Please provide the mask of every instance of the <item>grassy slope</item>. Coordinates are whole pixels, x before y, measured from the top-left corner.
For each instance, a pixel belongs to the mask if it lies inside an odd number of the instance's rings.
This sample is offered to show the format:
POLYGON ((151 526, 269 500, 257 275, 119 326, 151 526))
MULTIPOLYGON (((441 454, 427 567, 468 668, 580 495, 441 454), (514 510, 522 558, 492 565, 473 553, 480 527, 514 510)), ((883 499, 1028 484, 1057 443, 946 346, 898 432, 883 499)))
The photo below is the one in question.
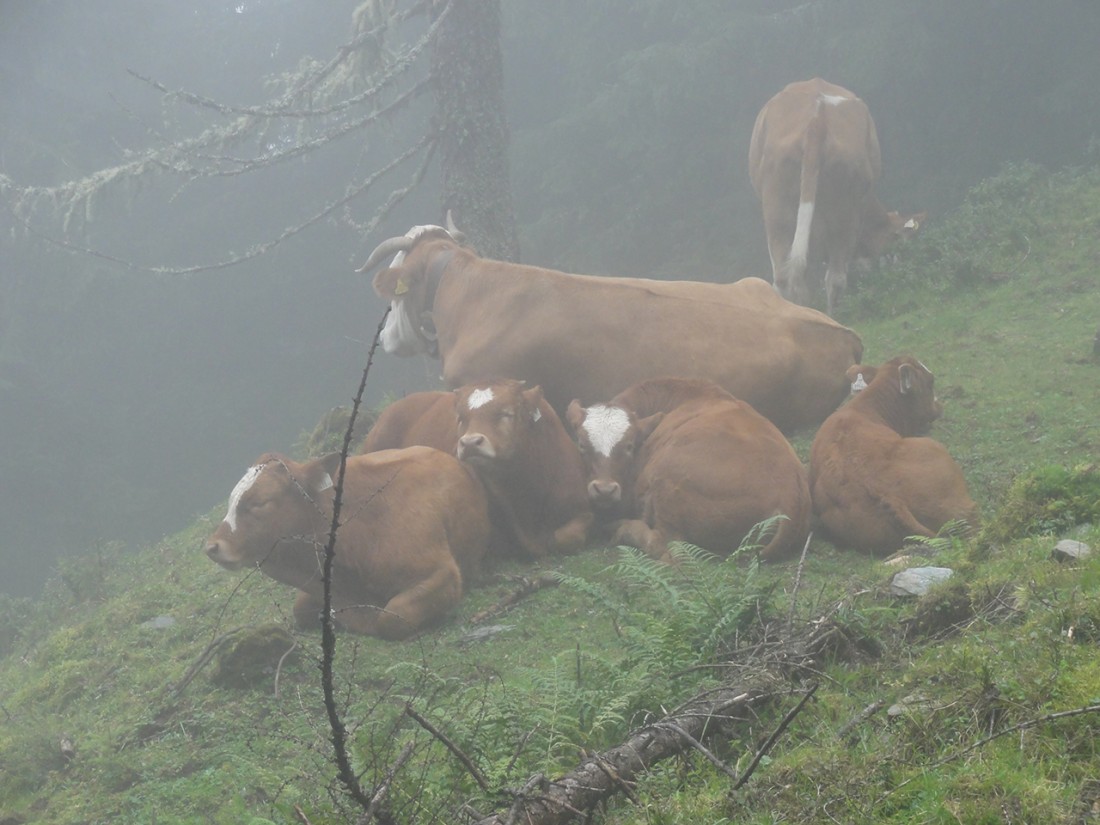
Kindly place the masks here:
MULTIPOLYGON (((936 560, 956 566, 962 586, 948 593, 977 612, 965 631, 935 641, 901 632, 926 614, 885 595, 888 573, 879 563, 816 543, 801 582, 798 612, 810 620, 847 592, 842 619, 884 648, 878 659, 829 667, 820 690, 743 792, 727 796, 728 780, 698 758, 660 768, 638 791, 646 806, 612 804, 606 820, 620 823, 721 821, 1074 822, 1100 766, 1095 744, 1099 717, 1089 714, 1038 726, 958 754, 993 731, 1100 698, 1100 561, 1071 570, 1048 561, 1050 539, 1034 537, 992 547, 947 543, 936 560), (879 711, 841 742, 836 731, 872 701, 894 702, 917 692, 927 705, 891 721, 879 711)), ((67 564, 42 600, 0 605, 0 822, 294 822, 298 803, 315 823, 347 821, 338 794, 333 794, 315 664, 317 636, 299 635, 299 656, 283 664, 276 698, 271 671, 250 689, 214 685, 211 663, 175 698, 170 691, 214 638, 239 626, 287 622, 291 594, 262 577, 226 575, 201 556, 200 545, 211 524, 204 520, 136 556, 103 549, 67 564), (56 743, 70 736, 78 754, 66 765, 56 743), (168 615, 177 623, 161 630, 142 623, 168 615)), ((980 188, 967 205, 933 225, 893 272, 874 277, 850 300, 844 320, 863 334, 869 363, 909 351, 931 366, 949 411, 935 433, 959 459, 987 516, 995 515, 1014 476, 1034 465, 1095 462, 1100 450, 1100 365, 1091 356, 1092 337, 1100 323, 1100 175, 1051 176, 1027 168, 1012 170, 980 188)), ((539 592, 496 621, 506 629, 486 641, 463 641, 469 629, 459 620, 406 645, 341 638, 342 698, 366 784, 379 782, 405 742, 413 742, 414 758, 391 794, 402 821, 430 821, 430 813, 478 796, 485 811, 502 801, 483 797, 463 770, 399 711, 410 700, 475 756, 493 787, 518 787, 533 770, 563 771, 582 749, 605 747, 640 717, 640 709, 672 705, 697 684, 662 674, 678 670, 686 654, 672 638, 639 653, 636 628, 651 636, 686 614, 660 615, 666 597, 631 590, 613 625, 606 606, 624 593, 609 549, 563 561, 564 572, 610 587, 611 597, 595 598, 574 587, 539 592), (632 697, 616 705, 616 690, 632 697)), ((496 576, 476 588, 462 608, 460 620, 501 599, 514 585, 496 576)), ((795 569, 788 565, 757 574, 776 584, 775 609, 784 612, 795 569)), ((731 743, 724 756, 735 763, 753 739, 731 743)), ((763 719, 753 736, 766 735, 776 720, 763 719)), ((1100 529, 1084 536, 1100 547, 1100 529)))

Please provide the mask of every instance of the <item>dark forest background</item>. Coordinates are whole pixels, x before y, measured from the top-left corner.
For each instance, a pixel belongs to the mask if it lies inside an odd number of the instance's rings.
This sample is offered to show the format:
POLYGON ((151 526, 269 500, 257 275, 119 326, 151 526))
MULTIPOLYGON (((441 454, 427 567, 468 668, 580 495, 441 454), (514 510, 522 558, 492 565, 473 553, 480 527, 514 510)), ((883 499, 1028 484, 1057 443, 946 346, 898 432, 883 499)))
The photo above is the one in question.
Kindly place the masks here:
MULTIPOLYGON (((114 167, 149 145, 203 130, 208 113, 174 104, 126 70, 211 98, 243 105, 264 101, 274 80, 311 57, 325 61, 346 38, 359 2, 78 0, 0 1, 0 174, 6 182, 0 219, 0 590, 22 595, 37 589, 61 554, 93 552, 105 542, 141 543, 182 527, 220 501, 251 459, 267 449, 288 450, 328 409, 350 401, 383 306, 354 268, 377 242, 417 224, 442 221, 437 170, 369 238, 341 219, 320 222, 250 263, 188 275, 152 273, 142 267, 184 267, 211 262, 271 238, 341 192, 350 177, 421 135, 425 103, 366 139, 355 137, 255 176, 229 176, 185 187, 156 177, 110 187, 73 226, 40 215, 28 226, 8 208, 12 186, 52 186, 114 167), (103 255, 75 252, 53 241, 73 239, 103 255)), ((968 187, 1010 162, 1031 161, 1055 168, 1095 162, 1100 152, 1100 6, 1090 0, 921 0, 821 0, 789 2, 702 0, 501 0, 506 107, 511 133, 511 176, 522 260, 572 271, 724 281, 768 271, 762 226, 745 167, 753 118, 766 100, 788 82, 821 74, 864 97, 876 120, 885 164, 878 194, 889 208, 943 215, 959 203, 968 187)), ((368 400, 436 385, 433 363, 381 357, 372 374, 368 400)), ((296 139, 290 131, 267 135, 273 147, 296 139)))

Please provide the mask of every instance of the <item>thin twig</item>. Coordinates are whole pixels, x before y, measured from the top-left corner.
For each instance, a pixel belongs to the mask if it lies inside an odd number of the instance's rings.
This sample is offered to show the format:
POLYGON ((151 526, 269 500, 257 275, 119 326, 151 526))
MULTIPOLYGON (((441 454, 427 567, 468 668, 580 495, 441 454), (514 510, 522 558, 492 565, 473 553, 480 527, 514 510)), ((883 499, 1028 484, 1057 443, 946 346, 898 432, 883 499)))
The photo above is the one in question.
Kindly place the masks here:
POLYGON ((788 618, 788 623, 787 632, 789 636, 792 631, 795 612, 797 604, 797 596, 800 584, 806 557, 813 535, 812 530, 807 536, 796 570, 795 578, 790 599, 791 603, 788 618))
POLYGON ((329 719, 334 756, 341 782, 364 811, 371 810, 371 800, 360 784, 352 767, 347 747, 348 734, 337 707, 334 688, 335 626, 332 610, 332 572, 344 487, 346 465, 355 423, 365 390, 372 363, 389 310, 388 306, 376 329, 349 418, 340 455, 339 467, 334 483, 334 501, 328 541, 324 553, 322 614, 321 618, 322 642, 321 678, 325 708, 329 719))
POLYGON ((374 816, 377 807, 384 798, 393 780, 412 754, 414 747, 414 743, 410 741, 403 748, 397 759, 387 772, 386 776, 376 789, 364 814, 358 821, 357 825, 367 825, 374 816))
POLYGON ((734 786, 732 790, 736 791, 745 784, 755 770, 762 758, 766 755, 789 724, 798 714, 818 689, 818 684, 814 683, 795 707, 787 713, 777 728, 759 750, 748 767, 734 786))
POLYGON ((410 703, 405 706, 405 713, 444 745, 464 766, 485 793, 490 793, 490 788, 487 781, 469 757, 448 737, 412 707, 410 703))
POLYGON ((294 640, 291 646, 280 658, 276 666, 274 682, 274 694, 275 698, 279 698, 279 683, 282 666, 289 655, 297 648, 298 644, 297 640, 294 640))
POLYGON ((660 722, 653 726, 671 730, 676 733, 695 749, 705 756, 712 764, 736 782, 739 778, 734 770, 680 726, 671 722, 660 722))

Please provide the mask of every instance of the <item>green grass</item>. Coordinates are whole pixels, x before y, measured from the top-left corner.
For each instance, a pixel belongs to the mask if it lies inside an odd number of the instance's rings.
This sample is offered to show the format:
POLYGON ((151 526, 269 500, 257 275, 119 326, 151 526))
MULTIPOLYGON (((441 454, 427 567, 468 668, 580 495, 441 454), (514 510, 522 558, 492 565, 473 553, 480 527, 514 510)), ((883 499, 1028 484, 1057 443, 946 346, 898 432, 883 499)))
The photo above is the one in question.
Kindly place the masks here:
MULTIPOLYGON (((811 623, 827 615, 842 627, 851 646, 820 666, 816 697, 793 722, 744 788, 731 794, 729 779, 695 751, 656 767, 635 790, 639 806, 619 797, 594 817, 608 823, 888 822, 892 823, 1081 822, 1100 793, 1099 714, 1048 720, 983 743, 992 734, 1051 714, 1100 702, 1100 558, 1066 566, 1049 558, 1055 539, 1070 534, 1100 548, 1095 479, 1100 446, 1100 366, 1091 349, 1100 319, 1100 171, 1055 174, 1023 165, 982 184, 955 213, 936 217, 893 268, 866 276, 844 307, 842 320, 863 335, 868 363, 911 352, 932 368, 948 411, 934 431, 960 462, 988 523, 977 539, 928 542, 921 551, 956 570, 955 578, 918 603, 889 596, 890 567, 872 559, 815 541, 795 589, 796 567, 687 559, 682 568, 656 569, 615 549, 594 550, 546 565, 564 574, 561 586, 540 591, 485 624, 502 626, 484 639, 471 640, 469 620, 542 568, 512 564, 478 582, 451 621, 407 644, 340 636, 337 692, 364 785, 375 787, 406 748, 411 756, 389 790, 390 813, 397 822, 453 822, 465 801, 486 814, 510 804, 502 789, 520 787, 536 771, 556 776, 719 677, 707 664, 772 620, 811 623), (492 789, 486 794, 441 744, 403 712, 409 703, 471 758, 492 789), (874 701, 883 706, 840 735, 874 701), (920 697, 895 715, 886 710, 907 697, 920 697)), ((296 823, 298 805, 314 824, 355 821, 357 814, 335 783, 318 679, 319 634, 293 632, 299 646, 276 673, 272 662, 244 688, 216 682, 217 656, 178 692, 185 673, 216 638, 238 628, 291 628, 291 591, 259 575, 227 574, 205 559, 201 546, 219 511, 138 554, 100 546, 66 562, 41 599, 0 599, 0 822, 75 825, 79 823, 296 823), (75 744, 76 756, 65 760, 58 744, 64 735, 75 744), (175 620, 168 628, 146 624, 164 615, 175 620)), ((710 746, 739 771, 786 710, 786 703, 710 746)), ((811 433, 795 442, 804 456, 811 433)))

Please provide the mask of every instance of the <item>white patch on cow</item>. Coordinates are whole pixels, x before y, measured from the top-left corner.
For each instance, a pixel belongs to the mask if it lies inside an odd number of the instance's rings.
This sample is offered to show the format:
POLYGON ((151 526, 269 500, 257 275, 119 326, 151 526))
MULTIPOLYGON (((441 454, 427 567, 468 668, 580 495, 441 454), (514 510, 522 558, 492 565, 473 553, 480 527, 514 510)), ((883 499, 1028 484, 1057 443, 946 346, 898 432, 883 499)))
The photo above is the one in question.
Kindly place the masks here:
POLYGON ((318 492, 322 492, 334 487, 333 479, 329 473, 325 473, 318 487, 318 492))
POLYGON ((933 375, 930 369, 920 361, 918 360, 917 362, 919 366, 923 369, 931 376, 933 375))
POLYGON ((582 427, 593 449, 602 456, 609 457, 615 446, 620 443, 628 431, 630 425, 628 413, 621 408, 601 404, 592 406, 587 409, 582 427))
POLYGON ((428 353, 428 347, 424 340, 417 335, 416 326, 409 314, 404 299, 400 298, 391 301, 391 309, 379 338, 386 354, 401 356, 407 356, 428 353))
POLYGON ((491 388, 480 388, 472 391, 469 396, 467 403, 468 409, 475 410, 483 406, 493 400, 494 394, 491 388))
POLYGON ((808 246, 811 226, 814 210, 814 201, 800 203, 796 221, 796 229, 791 249, 789 260, 801 270, 805 265, 808 254, 808 246))
POLYGON ((853 99, 842 95, 836 95, 822 94, 819 99, 828 105, 836 106, 841 103, 853 99))
POLYGON ((919 223, 915 219, 909 218, 903 225, 903 229, 916 229, 919 227, 919 223))
POLYGON ((851 384, 851 394, 856 394, 867 388, 868 385, 862 373, 858 373, 855 379, 851 384))
POLYGON ((542 418, 541 410, 536 407, 532 414, 532 422, 537 422, 542 418))
POLYGON ((224 521, 229 527, 231 532, 235 532, 237 524, 237 510, 241 498, 252 486, 266 465, 262 464, 251 466, 230 493, 228 508, 224 521))

